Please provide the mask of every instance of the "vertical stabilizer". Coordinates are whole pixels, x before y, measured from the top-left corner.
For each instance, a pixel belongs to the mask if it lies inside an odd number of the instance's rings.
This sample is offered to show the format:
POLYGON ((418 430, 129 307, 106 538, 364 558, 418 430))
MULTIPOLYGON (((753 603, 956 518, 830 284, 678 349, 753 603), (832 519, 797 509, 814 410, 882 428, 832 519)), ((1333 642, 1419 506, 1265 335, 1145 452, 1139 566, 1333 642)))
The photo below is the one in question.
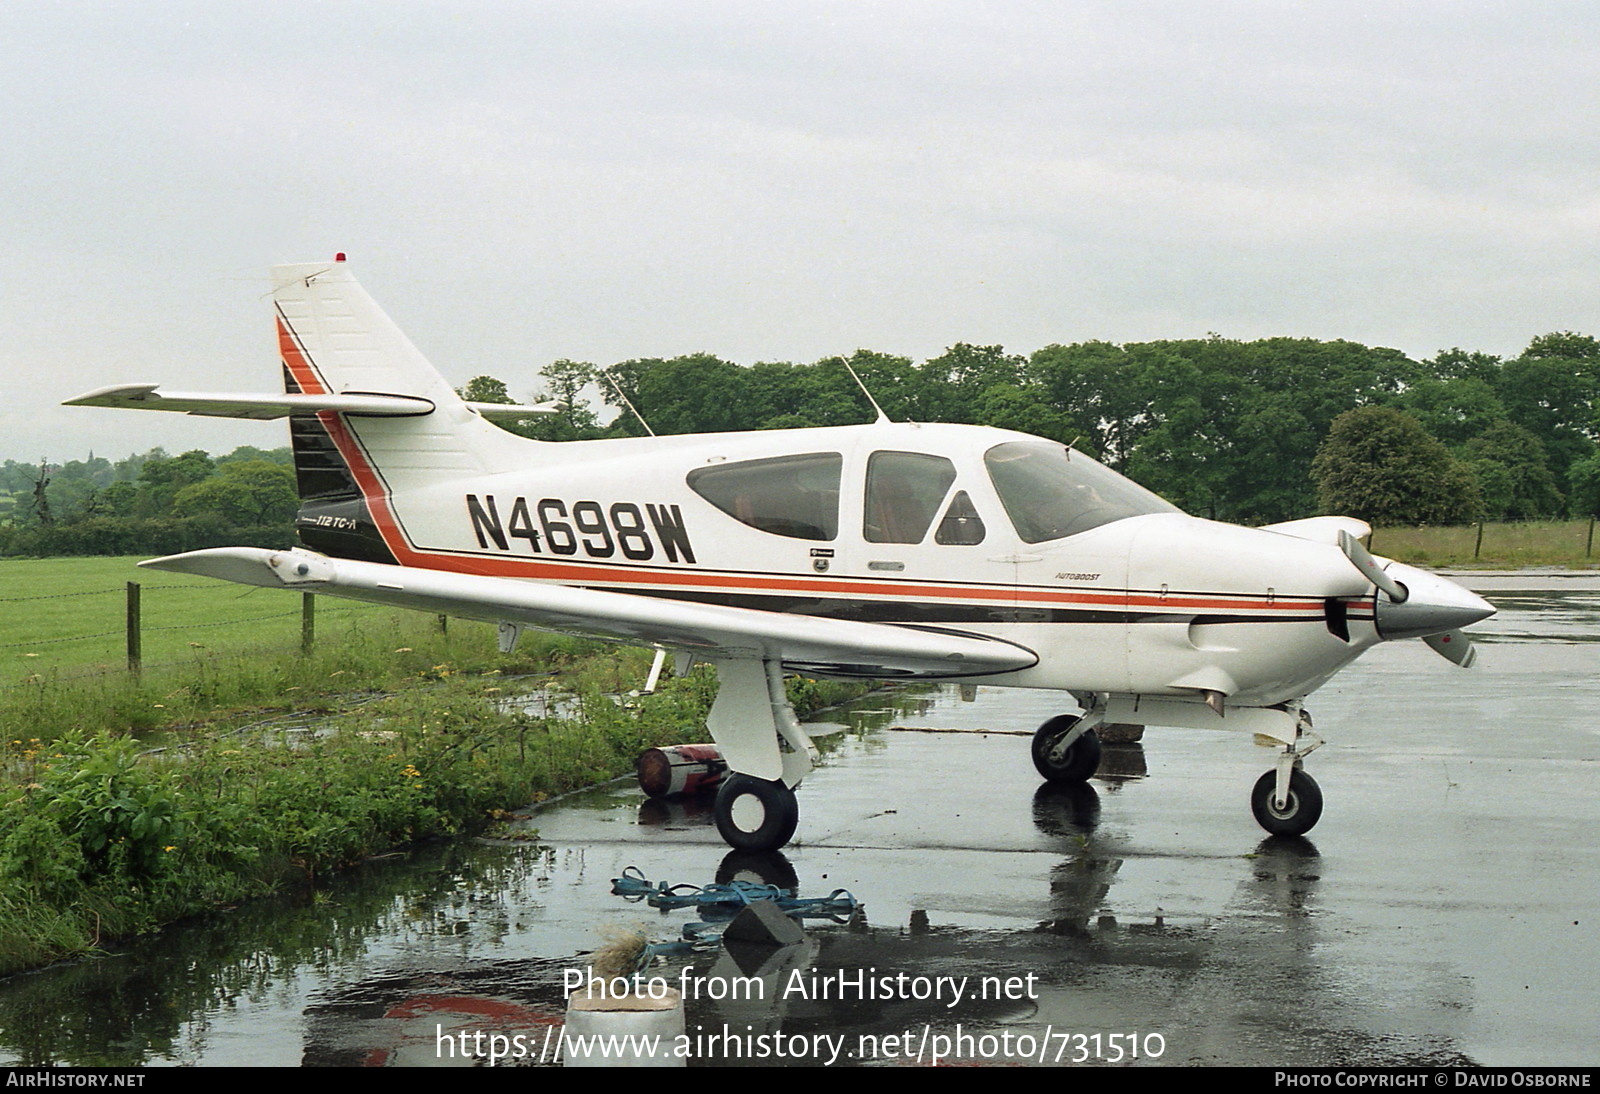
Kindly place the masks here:
POLYGON ((358 284, 341 254, 335 261, 278 266, 273 269, 275 323, 286 391, 313 394, 391 394, 425 399, 433 404, 432 412, 412 417, 386 418, 328 411, 291 417, 291 436, 302 503, 296 527, 306 546, 338 556, 393 563, 404 551, 404 528, 395 515, 394 495, 512 466, 519 450, 525 459, 531 442, 504 432, 475 413, 358 284))

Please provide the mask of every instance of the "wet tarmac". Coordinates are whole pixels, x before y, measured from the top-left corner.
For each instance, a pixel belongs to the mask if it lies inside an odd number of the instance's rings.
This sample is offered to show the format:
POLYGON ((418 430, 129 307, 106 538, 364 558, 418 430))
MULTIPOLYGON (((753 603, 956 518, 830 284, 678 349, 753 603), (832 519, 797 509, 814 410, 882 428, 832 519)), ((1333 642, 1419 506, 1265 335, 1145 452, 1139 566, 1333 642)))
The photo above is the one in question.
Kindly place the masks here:
POLYGON ((1114 749, 1086 794, 1040 789, 1023 734, 1062 709, 1050 694, 982 689, 967 703, 956 688, 858 703, 801 793, 800 829, 782 861, 729 860, 703 805, 649 803, 629 783, 612 784, 547 807, 528 821, 539 842, 437 846, 361 869, 315 897, 257 904, 176 928, 116 955, 0 982, 0 1062, 103 1064, 455 1064, 483 1062, 489 1043, 476 1041, 464 1060, 460 1033, 521 1035, 522 1063, 535 1063, 563 1015, 563 981, 611 931, 641 925, 653 939, 675 939, 693 911, 661 912, 610 894, 610 880, 632 865, 653 881, 706 885, 736 869, 796 883, 806 898, 846 888, 866 906, 854 923, 809 922, 805 943, 775 956, 717 951, 665 958, 651 972, 685 993, 696 1065, 942 1062, 1334 1065, 1379 1064, 1594 1065, 1600 1007, 1600 591, 1597 580, 1501 590, 1484 581, 1501 614, 1479 627, 1479 666, 1462 673, 1414 641, 1376 649, 1310 702, 1326 745, 1307 761, 1324 791, 1327 811, 1307 840, 1268 839, 1251 818, 1247 793, 1274 753, 1228 733, 1150 729, 1141 744, 1114 749))

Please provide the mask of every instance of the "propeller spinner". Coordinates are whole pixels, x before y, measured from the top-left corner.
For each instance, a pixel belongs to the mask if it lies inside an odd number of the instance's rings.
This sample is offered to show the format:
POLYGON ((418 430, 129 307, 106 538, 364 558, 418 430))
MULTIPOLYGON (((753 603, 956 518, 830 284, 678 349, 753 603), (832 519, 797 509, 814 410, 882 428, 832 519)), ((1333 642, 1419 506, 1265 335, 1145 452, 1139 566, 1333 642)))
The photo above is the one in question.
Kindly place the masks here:
POLYGON ((1376 601, 1376 625, 1382 639, 1423 638, 1432 649, 1463 668, 1471 666, 1476 656, 1471 641, 1461 628, 1494 615, 1495 609, 1479 596, 1438 575, 1406 564, 1376 558, 1353 536, 1343 530, 1339 534, 1339 547, 1359 572, 1385 594, 1376 601))

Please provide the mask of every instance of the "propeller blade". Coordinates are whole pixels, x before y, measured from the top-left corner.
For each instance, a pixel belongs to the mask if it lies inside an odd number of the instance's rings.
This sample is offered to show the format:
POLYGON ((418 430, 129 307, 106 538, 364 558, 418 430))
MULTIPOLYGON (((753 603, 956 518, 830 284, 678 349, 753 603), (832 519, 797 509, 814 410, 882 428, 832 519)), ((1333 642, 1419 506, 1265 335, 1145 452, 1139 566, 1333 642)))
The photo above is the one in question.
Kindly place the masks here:
POLYGON ((1470 668, 1476 660, 1476 649, 1470 638, 1460 628, 1427 636, 1422 640, 1437 653, 1463 668, 1470 668))
POLYGON ((1358 539, 1345 530, 1339 530, 1338 541, 1341 550, 1362 575, 1374 585, 1389 595, 1391 601, 1396 604, 1404 603, 1409 595, 1405 587, 1389 576, 1385 570, 1358 539))

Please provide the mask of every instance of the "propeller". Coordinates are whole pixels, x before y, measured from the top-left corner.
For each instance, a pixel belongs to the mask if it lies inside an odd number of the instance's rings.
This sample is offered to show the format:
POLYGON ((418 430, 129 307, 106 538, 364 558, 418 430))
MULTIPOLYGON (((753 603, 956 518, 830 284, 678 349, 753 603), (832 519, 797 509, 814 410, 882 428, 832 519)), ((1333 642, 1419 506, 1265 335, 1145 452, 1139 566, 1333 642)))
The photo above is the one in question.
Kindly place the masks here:
POLYGON ((1427 645, 1442 656, 1463 668, 1471 668, 1476 658, 1476 648, 1467 635, 1460 628, 1443 633, 1425 636, 1423 640, 1427 645))
POLYGON ((1338 542, 1341 550, 1362 575, 1375 586, 1389 595, 1392 602, 1397 604, 1405 602, 1409 597, 1409 590, 1388 576, 1385 569, 1357 538, 1348 531, 1341 529, 1338 533, 1338 542))
POLYGON ((1433 573, 1389 560, 1379 561, 1349 531, 1339 531, 1339 547, 1357 570, 1388 597, 1375 601, 1376 627, 1382 639, 1421 638, 1437 653, 1461 667, 1471 667, 1476 657, 1472 642, 1461 628, 1494 614, 1494 608, 1477 595, 1433 573))

